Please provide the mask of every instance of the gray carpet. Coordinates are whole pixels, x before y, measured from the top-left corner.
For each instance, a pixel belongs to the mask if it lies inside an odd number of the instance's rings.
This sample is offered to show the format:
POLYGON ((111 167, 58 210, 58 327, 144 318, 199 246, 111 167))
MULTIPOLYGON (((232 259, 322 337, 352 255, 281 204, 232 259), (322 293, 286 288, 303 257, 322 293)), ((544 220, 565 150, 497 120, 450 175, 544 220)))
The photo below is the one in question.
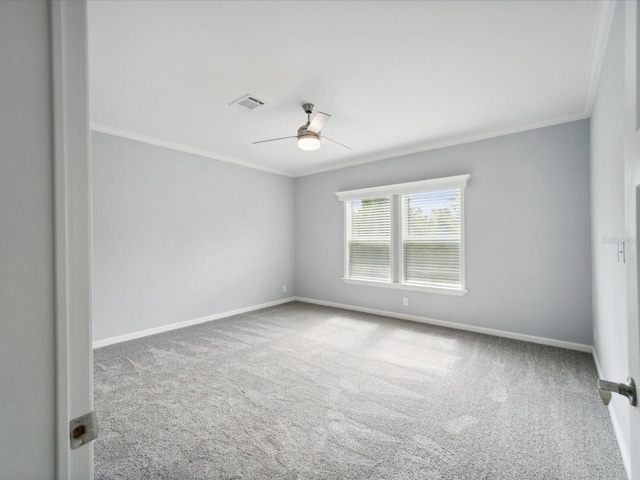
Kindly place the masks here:
POLYGON ((622 479, 626 478, 608 415, 595 390, 596 371, 590 354, 301 303, 292 303, 95 350, 95 402, 102 429, 95 445, 96 479, 622 479))

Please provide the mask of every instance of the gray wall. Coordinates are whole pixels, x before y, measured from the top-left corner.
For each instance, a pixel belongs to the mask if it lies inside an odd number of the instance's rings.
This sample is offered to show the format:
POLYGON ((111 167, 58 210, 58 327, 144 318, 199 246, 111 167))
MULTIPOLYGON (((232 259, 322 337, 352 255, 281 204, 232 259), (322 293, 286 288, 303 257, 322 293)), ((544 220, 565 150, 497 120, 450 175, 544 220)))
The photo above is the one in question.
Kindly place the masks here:
MULTIPOLYGON (((628 375, 627 352, 626 271, 625 264, 617 261, 617 245, 609 240, 625 237, 625 207, 624 192, 625 184, 624 151, 624 19, 622 5, 618 4, 616 9, 603 63, 591 121, 591 158, 593 301, 595 349, 604 377, 610 379, 624 379, 628 375)), ((611 404, 625 441, 629 446, 629 411, 627 399, 615 395, 611 404)))
POLYGON ((592 341, 589 187, 589 122, 585 120, 560 125, 303 177, 296 180, 296 287, 298 296, 431 318, 590 345, 592 341), (343 208, 333 192, 461 174, 471 173, 466 199, 466 270, 468 294, 460 297, 345 284, 341 279, 343 275, 343 208), (402 307, 402 297, 409 297, 409 307, 402 307))
POLYGON ((94 132, 92 136, 93 200, 93 268, 94 276, 93 323, 94 341, 294 296, 294 179, 109 135, 94 132), (288 285, 287 293, 282 292, 282 285, 288 285))
POLYGON ((0 332, 0 479, 53 479, 55 472, 54 295, 53 176, 50 52, 48 4, 44 1, 22 2, 1 1, 0 7, 0 332))

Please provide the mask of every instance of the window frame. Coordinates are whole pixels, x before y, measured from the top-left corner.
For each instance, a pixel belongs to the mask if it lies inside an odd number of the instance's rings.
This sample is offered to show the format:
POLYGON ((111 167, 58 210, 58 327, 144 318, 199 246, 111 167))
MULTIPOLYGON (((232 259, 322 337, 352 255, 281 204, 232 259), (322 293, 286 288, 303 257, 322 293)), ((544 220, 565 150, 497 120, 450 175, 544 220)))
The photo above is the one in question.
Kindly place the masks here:
POLYGON ((372 286, 387 288, 460 296, 465 295, 468 291, 466 287, 465 230, 466 214, 465 209, 466 187, 470 178, 469 174, 412 182, 338 192, 335 194, 343 204, 343 219, 344 233, 343 244, 344 252, 343 281, 348 284, 372 286), (460 189, 461 235, 460 253, 461 269, 461 282, 460 287, 452 287, 410 284, 404 283, 403 252, 403 240, 402 195, 424 193, 455 189, 460 189), (360 200, 378 197, 391 197, 391 282, 377 280, 348 278, 348 243, 349 229, 347 208, 349 200, 360 200))

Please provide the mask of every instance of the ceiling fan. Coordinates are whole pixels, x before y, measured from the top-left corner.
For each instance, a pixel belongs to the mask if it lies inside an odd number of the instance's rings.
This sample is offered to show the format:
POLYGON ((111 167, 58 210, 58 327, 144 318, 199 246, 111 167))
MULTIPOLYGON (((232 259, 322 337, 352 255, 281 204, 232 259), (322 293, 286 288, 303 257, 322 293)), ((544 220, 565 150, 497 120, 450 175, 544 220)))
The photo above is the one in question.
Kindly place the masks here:
POLYGON ((307 123, 298 129, 297 135, 293 136, 282 137, 254 142, 252 144, 257 144, 292 138, 297 138, 297 147, 303 150, 310 151, 319 149, 321 145, 321 138, 351 150, 351 148, 343 144, 329 138, 325 136, 321 136, 321 131, 324 126, 332 116, 318 111, 312 121, 310 117, 313 111, 314 105, 310 103, 306 103, 301 106, 307 115, 307 123))

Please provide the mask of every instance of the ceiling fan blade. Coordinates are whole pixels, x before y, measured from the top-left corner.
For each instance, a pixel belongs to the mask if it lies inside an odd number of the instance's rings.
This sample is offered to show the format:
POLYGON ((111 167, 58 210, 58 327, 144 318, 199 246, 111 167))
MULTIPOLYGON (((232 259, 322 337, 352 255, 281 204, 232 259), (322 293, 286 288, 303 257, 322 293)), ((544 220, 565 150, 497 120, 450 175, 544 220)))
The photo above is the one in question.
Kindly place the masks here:
POLYGON ((332 117, 331 116, 322 112, 318 112, 311 122, 307 128, 307 130, 313 133, 319 133, 328 120, 332 117))
POLYGON ((286 137, 275 138, 271 139, 265 140, 260 141, 252 142, 252 144, 257 144, 269 142, 286 139, 293 138, 297 138, 297 136, 288 136, 286 137))
POLYGON ((331 139, 325 136, 322 136, 322 139, 327 140, 343 147, 349 150, 351 150, 353 149, 341 143, 331 139))

